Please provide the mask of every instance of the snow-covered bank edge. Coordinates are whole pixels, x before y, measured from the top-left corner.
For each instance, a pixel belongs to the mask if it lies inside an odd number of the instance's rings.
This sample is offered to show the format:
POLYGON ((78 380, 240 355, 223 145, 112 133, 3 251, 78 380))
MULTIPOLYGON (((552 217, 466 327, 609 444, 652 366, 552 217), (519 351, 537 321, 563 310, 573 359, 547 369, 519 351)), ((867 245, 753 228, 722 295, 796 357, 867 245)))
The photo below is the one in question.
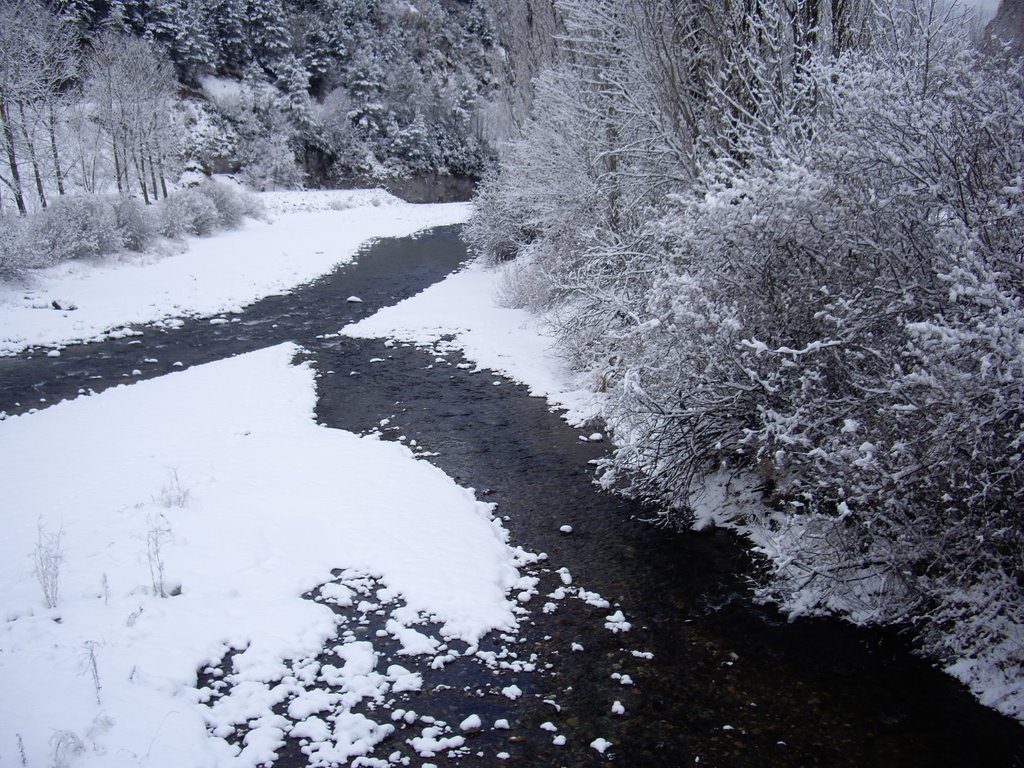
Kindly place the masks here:
POLYGON ((341 329, 341 335, 359 338, 389 338, 443 351, 457 349, 481 369, 493 371, 527 387, 532 395, 545 398, 571 425, 582 427, 600 416, 602 396, 592 391, 586 380, 571 370, 558 355, 540 320, 525 310, 498 306, 494 297, 502 273, 473 262, 460 271, 409 299, 341 329))
MULTIPOLYGON (((821 588, 825 575, 819 580, 811 578, 814 569, 793 557, 794 540, 823 538, 823 530, 811 527, 822 522, 814 520, 797 526, 792 519, 766 505, 758 478, 731 475, 723 472, 711 479, 701 493, 690 500, 696 519, 693 527, 698 530, 711 526, 728 529, 747 540, 752 551, 765 558, 773 573, 773 582, 790 587, 780 600, 778 588, 758 590, 756 599, 774 604, 791 619, 807 616, 833 616, 859 626, 886 625, 885 616, 879 616, 877 594, 887 588, 884 577, 868 567, 857 573, 844 574, 852 586, 837 595, 821 588)), ((1024 644, 1024 627, 1012 623, 982 589, 962 590, 959 599, 972 608, 955 632, 947 635, 938 643, 953 660, 939 665, 943 671, 967 687, 980 703, 1024 724, 1024 671, 1010 661, 1024 644), (958 638, 970 633, 1000 638, 989 642, 981 653, 970 655, 958 648, 958 638)))
POLYGON ((332 271, 337 266, 351 261, 359 250, 375 238, 408 236, 428 228, 463 223, 472 211, 468 204, 409 205, 381 190, 350 190, 346 191, 262 193, 258 196, 269 216, 269 221, 246 220, 240 229, 187 240, 185 251, 174 253, 121 254, 95 261, 72 261, 33 273, 27 285, 0 284, 0 355, 13 355, 31 347, 53 347, 133 333, 132 324, 158 323, 174 328, 183 317, 234 312, 268 295, 286 292, 332 271))
MULTIPOLYGON (((527 386, 534 395, 546 397, 553 410, 565 410, 565 418, 576 427, 601 418, 602 395, 589 391, 587 380, 572 372, 553 348, 554 340, 544 330, 543 320, 527 312, 497 306, 496 299, 502 279, 501 270, 474 264, 418 295, 341 330, 341 334, 357 337, 384 337, 443 350, 456 349, 481 369, 489 369, 527 386)), ((797 583, 804 580, 790 557, 785 557, 784 537, 800 536, 802 531, 772 525, 777 517, 763 502, 755 480, 722 476, 709 483, 701 496, 691 501, 696 515, 695 530, 710 526, 726 527, 747 540, 752 550, 765 558, 782 575, 797 583)), ((1004 642, 990 644, 983 656, 956 658, 943 669, 970 689, 979 702, 1024 723, 1024 671, 1006 663, 1014 646, 1024 645, 1024 628, 1011 627, 1004 642)), ((802 615, 834 615, 863 626, 878 621, 869 608, 835 600, 821 608, 807 608, 817 602, 806 585, 778 604, 780 610, 794 617, 802 615)), ((964 599, 978 606, 974 618, 989 610, 983 595, 964 595, 964 599)), ((865 593, 872 584, 864 582, 865 593)))
POLYGON ((312 369, 289 364, 296 348, 287 344, 82 398, 0 422, 0 481, 5 490, 6 533, 0 544, 0 689, 0 755, 35 765, 75 758, 75 765, 253 766, 269 760, 288 734, 309 739, 309 748, 327 763, 367 754, 394 729, 352 708, 422 685, 420 677, 397 663, 378 670, 379 652, 341 625, 327 604, 388 613, 388 630, 410 655, 429 654, 444 664, 461 654, 449 643, 464 642, 470 655, 485 632, 516 629, 520 610, 508 593, 529 588, 533 581, 517 572, 532 557, 512 547, 492 508, 403 446, 317 426, 311 419, 316 397, 312 369), (196 690, 197 669, 214 669, 226 653, 232 661, 224 678, 196 690), (49 608, 33 571, 58 575, 49 608), (333 637, 337 664, 322 664, 313 660, 333 637), (315 602, 300 597, 325 582, 315 602), (290 720, 271 710, 286 701, 290 720))

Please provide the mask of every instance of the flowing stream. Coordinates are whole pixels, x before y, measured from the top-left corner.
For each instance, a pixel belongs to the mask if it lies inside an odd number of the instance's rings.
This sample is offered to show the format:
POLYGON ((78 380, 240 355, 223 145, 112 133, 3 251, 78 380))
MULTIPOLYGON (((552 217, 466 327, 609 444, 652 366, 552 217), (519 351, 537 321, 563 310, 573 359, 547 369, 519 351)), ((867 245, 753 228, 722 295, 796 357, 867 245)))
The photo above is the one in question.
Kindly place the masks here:
MULTIPOLYGON (((457 756, 440 755, 425 762, 441 765, 492 766, 499 751, 513 764, 528 766, 588 766, 612 761, 622 766, 1024 766, 1024 727, 977 704, 961 686, 909 653, 906 641, 891 631, 861 630, 830 619, 787 622, 774 609, 753 604, 746 581, 756 565, 728 532, 671 533, 643 523, 644 509, 595 489, 589 464, 607 445, 587 442, 521 387, 464 367, 453 354, 441 360, 432 351, 347 338, 318 338, 438 281, 467 258, 456 228, 442 228, 418 237, 380 241, 362 252, 355 263, 287 295, 268 297, 220 323, 191 318, 176 330, 139 326, 140 336, 66 347, 57 359, 35 351, 0 360, 0 409, 12 415, 74 396, 291 340, 301 345, 318 374, 318 420, 325 425, 363 433, 382 430, 383 438, 404 439, 456 480, 496 506, 515 544, 548 557, 531 571, 541 582, 519 635, 496 640, 495 650, 515 648, 516 658, 536 661, 527 668, 515 665, 497 675, 482 665, 460 664, 423 672, 427 684, 402 704, 458 722, 468 713, 511 722, 509 730, 482 729, 457 756), (575 583, 612 601, 612 608, 598 608, 579 600, 560 600, 556 609, 545 610, 546 595, 562 585, 559 569, 567 568, 575 583), (610 632, 604 621, 619 608, 633 627, 627 632, 610 632), (516 701, 486 692, 515 683, 524 693, 516 701), (603 756, 589 745, 598 735, 613 744, 603 756), (552 723, 567 742, 556 746, 544 723, 552 723), (617 700, 625 713, 611 711, 617 700)), ((412 733, 400 729, 378 753, 399 752, 423 763, 402 741, 412 733)), ((276 765, 306 765, 298 744, 288 744, 276 765)))

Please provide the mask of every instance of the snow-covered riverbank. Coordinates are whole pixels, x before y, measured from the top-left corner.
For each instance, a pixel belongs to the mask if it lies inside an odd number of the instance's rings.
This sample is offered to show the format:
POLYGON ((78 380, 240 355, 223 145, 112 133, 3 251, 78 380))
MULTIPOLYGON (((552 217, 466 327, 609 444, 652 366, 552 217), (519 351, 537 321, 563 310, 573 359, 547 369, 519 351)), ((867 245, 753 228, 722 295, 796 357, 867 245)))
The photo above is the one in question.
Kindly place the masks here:
POLYGON ((415 296, 341 330, 342 335, 360 338, 391 338, 444 351, 457 348, 478 366, 501 374, 528 387, 534 396, 545 397, 554 409, 564 410, 564 416, 569 423, 580 426, 599 414, 601 398, 584 378, 575 373, 554 349, 554 343, 538 317, 524 310, 499 306, 496 297, 502 277, 501 271, 474 263, 415 296))
MULTIPOLYGON (((311 369, 290 366, 294 345, 281 346, 64 403, 0 423, 0 483, 5 490, 6 534, 0 547, 0 605, 5 621, 0 639, 1 757, 26 764, 224 765, 237 749, 207 735, 208 726, 223 736, 240 726, 249 731, 234 764, 255 765, 269 758, 283 734, 266 698, 286 695, 310 712, 305 720, 325 748, 367 753, 391 728, 356 716, 323 734, 312 687, 269 691, 296 658, 316 655, 337 630, 329 607, 299 597, 332 579, 332 568, 371 577, 403 602, 390 618, 395 637, 412 652, 445 652, 445 640, 459 639, 472 646, 490 629, 514 629, 517 611, 507 591, 521 586, 516 568, 524 556, 510 548, 489 507, 401 446, 318 427, 312 420, 315 393, 311 369), (196 670, 232 649, 236 679, 247 681, 218 704, 194 689, 196 670), (429 618, 443 627, 430 638, 410 627, 429 618)), ((190 241, 183 252, 71 264, 34 274, 31 287, 5 286, 0 306, 1 352, 11 354, 31 345, 58 345, 109 335, 130 324, 223 312, 308 281, 349 260, 369 239, 404 235, 466 219, 467 205, 408 205, 379 191, 264 194, 270 222, 252 221, 237 231, 190 241)), ((348 682, 371 698, 415 684, 415 677, 396 665, 376 671, 372 646, 341 642, 354 663, 339 666, 333 683, 348 682)), ((347 588, 334 584, 322 602, 344 604, 347 588)))
POLYGON ((173 326, 177 318, 235 311, 265 296, 290 290, 350 261, 362 245, 375 238, 406 236, 427 228, 464 222, 471 211, 468 204, 410 205, 380 190, 309 192, 277 192, 260 194, 269 221, 247 220, 241 229, 178 243, 165 243, 158 251, 145 254, 124 254, 95 261, 74 261, 33 273, 25 285, 0 285, 0 355, 11 355, 33 346, 58 347, 65 344, 131 333, 131 324, 163 322, 173 326))
MULTIPOLYGON (((240 727, 252 729, 234 765, 256 765, 271 757, 283 733, 269 706, 290 696, 319 742, 362 755, 389 733, 390 726, 355 715, 325 733, 312 680, 281 687, 291 661, 316 655, 337 628, 330 608, 299 596, 332 579, 332 567, 373 576, 406 606, 394 609, 388 628, 412 652, 445 655, 443 643, 459 638, 472 647, 487 630, 515 627, 516 613, 509 590, 522 588, 516 568, 523 556, 512 549, 489 507, 401 445, 318 427, 311 419, 315 398, 312 370, 288 365, 295 347, 284 345, 69 402, 0 423, 0 481, 5 493, 5 534, 0 545, 0 597, 4 619, 0 642, 0 752, 4 763, 52 764, 61 753, 78 765, 216 766, 226 764, 233 752, 226 742, 207 737, 207 725, 223 736, 240 727), (230 648, 241 651, 233 660, 235 687, 229 700, 204 708, 211 692, 194 690, 196 668, 215 663, 230 648), (43 558, 39 568, 60 578, 54 607, 48 608, 33 569, 36 554, 43 558), (429 637, 412 627, 430 618, 442 625, 441 636, 429 637)), ((334 676, 371 698, 417 683, 397 665, 377 670, 372 645, 338 640, 343 651, 334 676)), ((333 587, 327 602, 353 598, 345 587, 333 587)))

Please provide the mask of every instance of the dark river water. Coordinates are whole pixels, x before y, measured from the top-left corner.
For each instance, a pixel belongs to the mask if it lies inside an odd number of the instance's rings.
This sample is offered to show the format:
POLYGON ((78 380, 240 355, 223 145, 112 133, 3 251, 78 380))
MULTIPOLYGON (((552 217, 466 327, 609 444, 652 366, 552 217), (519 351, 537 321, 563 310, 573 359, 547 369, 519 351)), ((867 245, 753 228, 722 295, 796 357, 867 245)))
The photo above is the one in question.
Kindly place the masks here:
MULTIPOLYGON (((499 675, 470 661, 423 672, 426 686, 398 703, 455 723, 475 712, 488 724, 501 717, 510 721, 509 730, 484 729, 467 737, 466 749, 422 761, 403 741, 420 731, 401 729, 377 750, 380 758, 399 751, 418 765, 635 766, 1024 766, 1024 727, 977 704, 961 686, 910 653, 906 641, 895 633, 853 628, 835 620, 802 620, 790 624, 773 609, 752 603, 746 581, 755 567, 736 538, 725 532, 671 533, 640 522, 645 510, 595 489, 589 464, 606 446, 587 442, 521 387, 456 365, 461 360, 406 346, 322 336, 436 282, 467 258, 456 228, 443 228, 417 238, 382 241, 362 252, 356 263, 289 295, 266 298, 220 325, 196 318, 177 330, 137 327, 142 336, 65 348, 58 359, 39 352, 0 360, 0 409, 13 414, 102 388, 209 361, 287 341, 298 342, 319 374, 318 420, 328 426, 368 433, 390 418, 384 438, 402 437, 434 455, 428 459, 497 507, 514 544, 549 557, 530 571, 541 583, 518 636, 492 639, 494 651, 532 660, 536 669, 508 668, 499 675), (618 605, 602 609, 569 599, 545 613, 546 596, 562 583, 558 568, 568 568, 575 583, 618 605), (633 629, 615 634, 605 627, 605 617, 620 607, 633 629), (491 693, 514 682, 524 693, 516 701, 491 693), (613 744, 603 756, 589 745, 599 736, 613 744), (550 722, 567 741, 556 746, 544 724, 550 722), (612 702, 620 701, 625 714, 613 714, 612 702), (364 303, 345 302, 353 294, 364 303)), ((290 743, 280 752, 280 766, 306 765, 298 744, 290 743)), ((372 621, 358 631, 374 636, 372 621)))

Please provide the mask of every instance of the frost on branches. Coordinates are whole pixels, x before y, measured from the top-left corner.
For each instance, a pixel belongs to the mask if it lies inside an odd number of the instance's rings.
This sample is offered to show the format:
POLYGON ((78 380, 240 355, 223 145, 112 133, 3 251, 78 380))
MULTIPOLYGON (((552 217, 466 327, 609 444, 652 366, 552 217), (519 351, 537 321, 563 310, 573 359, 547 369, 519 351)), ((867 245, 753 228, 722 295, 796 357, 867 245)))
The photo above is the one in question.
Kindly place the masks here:
POLYGON ((975 46, 957 9, 916 0, 844 5, 844 15, 825 14, 815 1, 761 3, 756 14, 730 16, 726 6, 669 10, 655 1, 565 3, 567 64, 541 78, 534 119, 497 174, 484 184, 471 234, 486 259, 510 259, 506 299, 545 310, 570 358, 612 395, 607 417, 618 447, 602 466, 605 486, 660 503, 666 522, 688 523, 711 503, 710 487, 758 489, 756 504, 716 497, 715 518, 748 534, 770 565, 758 593, 795 615, 837 612, 859 623, 882 622, 912 627, 926 652, 971 686, 985 703, 1024 720, 1024 263, 1024 101, 1018 63, 975 46))

